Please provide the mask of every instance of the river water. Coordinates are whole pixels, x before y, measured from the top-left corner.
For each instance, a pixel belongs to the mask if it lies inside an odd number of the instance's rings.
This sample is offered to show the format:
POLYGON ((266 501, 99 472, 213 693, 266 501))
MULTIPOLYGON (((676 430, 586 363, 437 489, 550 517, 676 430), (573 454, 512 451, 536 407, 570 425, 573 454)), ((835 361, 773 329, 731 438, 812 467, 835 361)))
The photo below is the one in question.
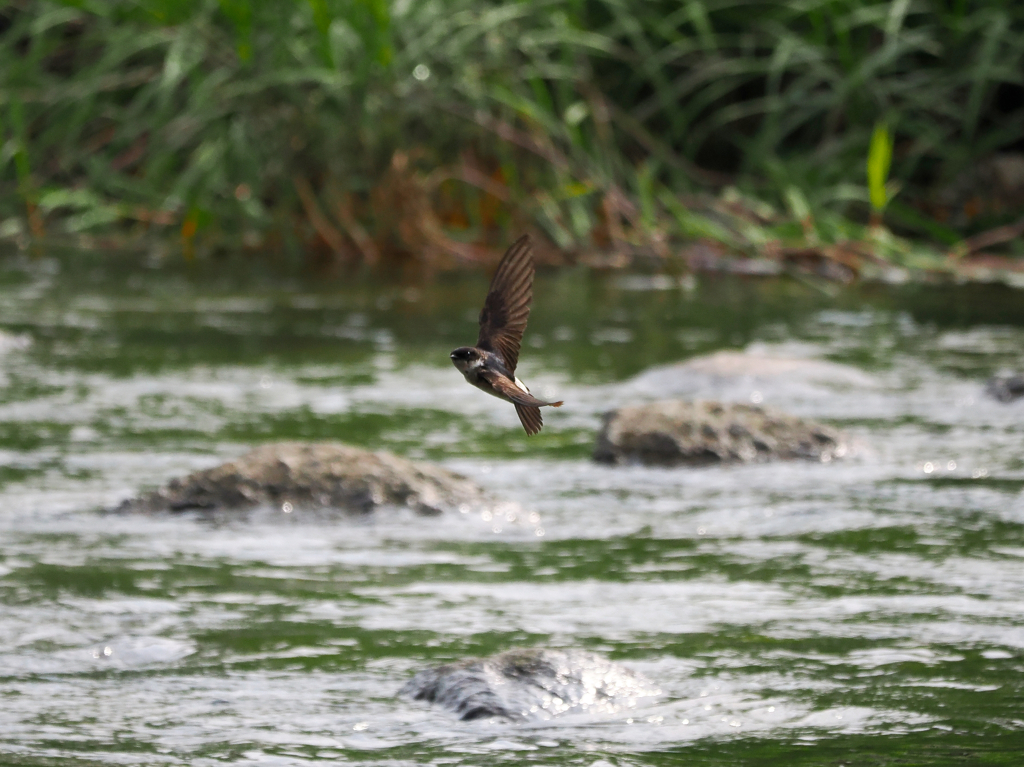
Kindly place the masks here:
POLYGON ((1001 286, 865 286, 840 292, 788 280, 668 279, 567 270, 540 274, 520 372, 536 393, 566 400, 537 438, 525 438, 511 408, 468 387, 446 359, 449 349, 472 341, 486 277, 442 277, 430 285, 347 276, 298 276, 288 266, 150 264, 129 255, 68 253, 0 255, 0 762, 6 765, 371 764, 375 765, 1014 764, 1024 751, 1024 401, 1003 405, 984 395, 984 380, 1000 370, 1024 370, 1024 295, 1001 286), (441 462, 539 515, 536 526, 508 526, 473 516, 423 518, 396 511, 365 518, 270 511, 237 520, 103 515, 100 510, 179 474, 239 455, 252 445, 279 439, 331 439, 441 462), (602 411, 667 395, 753 401, 831 423, 850 434, 853 453, 842 461, 668 470, 594 465, 589 458, 602 411), (522 725, 467 721, 394 694, 411 675, 426 666, 521 646, 592 649, 647 676, 663 695, 616 714, 578 715, 522 725), (734 371, 725 375, 705 358, 725 350, 734 371))

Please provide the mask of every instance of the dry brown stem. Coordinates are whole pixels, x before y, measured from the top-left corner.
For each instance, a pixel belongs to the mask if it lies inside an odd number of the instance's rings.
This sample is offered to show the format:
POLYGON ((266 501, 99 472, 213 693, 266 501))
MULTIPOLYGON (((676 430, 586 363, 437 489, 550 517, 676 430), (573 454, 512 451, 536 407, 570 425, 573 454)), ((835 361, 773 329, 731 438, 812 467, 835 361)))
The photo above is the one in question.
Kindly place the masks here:
POLYGON ((350 194, 342 194, 339 190, 335 181, 331 180, 327 186, 326 194, 334 210, 338 220, 361 253, 365 263, 372 266, 380 262, 380 254, 376 244, 365 228, 360 224, 353 212, 352 199, 350 194))
POLYGON ((439 168, 427 176, 425 184, 431 191, 435 189, 446 180, 457 180, 475 187, 495 197, 504 202, 510 202, 511 198, 507 186, 496 181, 485 173, 464 160, 457 166, 439 168))
POLYGON ((1012 240, 1024 234, 1024 218, 1014 223, 994 228, 965 239, 949 253, 952 258, 963 258, 988 247, 1012 240))
POLYGON ((311 186, 305 178, 295 174, 293 178, 293 183, 298 194, 304 210, 309 221, 317 232, 338 256, 344 254, 344 240, 343 236, 322 211, 311 186))
POLYGON ((471 120, 506 141, 527 150, 546 160, 556 167, 567 171, 571 170, 571 164, 568 158, 552 146, 546 146, 537 141, 532 135, 516 128, 507 122, 488 114, 481 110, 473 112, 450 103, 445 107, 447 111, 460 117, 471 120))

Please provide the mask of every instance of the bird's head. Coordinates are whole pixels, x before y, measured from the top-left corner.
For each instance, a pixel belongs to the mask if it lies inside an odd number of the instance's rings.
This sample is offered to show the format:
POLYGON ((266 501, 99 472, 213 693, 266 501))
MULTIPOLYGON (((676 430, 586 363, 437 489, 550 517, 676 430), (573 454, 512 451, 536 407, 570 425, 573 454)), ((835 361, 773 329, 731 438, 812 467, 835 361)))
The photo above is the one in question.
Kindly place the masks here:
POLYGON ((483 363, 482 355, 479 350, 473 347, 460 347, 451 352, 450 358, 457 369, 464 373, 468 370, 478 367, 483 363))

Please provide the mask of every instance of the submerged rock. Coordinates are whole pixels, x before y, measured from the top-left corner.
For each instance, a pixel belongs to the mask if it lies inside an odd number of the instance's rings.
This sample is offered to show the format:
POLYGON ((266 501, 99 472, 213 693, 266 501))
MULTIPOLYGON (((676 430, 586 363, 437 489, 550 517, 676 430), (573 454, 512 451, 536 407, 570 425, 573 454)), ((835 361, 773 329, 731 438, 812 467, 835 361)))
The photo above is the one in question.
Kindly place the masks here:
POLYGON ((1024 375, 1016 375, 1012 376, 995 376, 988 381, 986 387, 986 391, 996 399, 1002 402, 1010 402, 1024 396, 1024 375))
POLYGON ((718 463, 764 462, 771 460, 802 459, 827 462, 847 454, 845 435, 831 427, 754 405, 697 401, 667 400, 646 405, 622 408, 606 414, 593 456, 598 462, 615 463, 636 462, 653 465, 704 465, 718 463))
POLYGON ((472 659, 428 669, 417 674, 400 690, 399 694, 439 705, 453 712, 461 719, 501 718, 509 720, 548 719, 565 713, 611 713, 636 706, 637 699, 657 695, 661 692, 639 675, 594 653, 575 650, 513 649, 488 658, 472 659))
POLYGON ((722 350, 708 355, 695 357, 664 369, 694 374, 701 374, 723 378, 734 378, 745 377, 770 379, 774 378, 799 379, 821 382, 871 386, 874 382, 870 377, 855 368, 826 360, 769 354, 769 348, 753 345, 746 351, 722 350))
POLYGON ((484 492, 468 479, 433 464, 408 460, 386 452, 373 452, 343 444, 282 442, 263 445, 232 461, 173 480, 160 489, 126 501, 116 510, 122 512, 203 511, 246 509, 265 506, 339 509, 356 513, 366 513, 382 506, 404 506, 421 514, 434 515, 457 509, 465 511, 490 505, 484 492))
POLYGON ((792 402, 798 400, 833 401, 837 391, 877 390, 879 384, 872 376, 856 368, 827 360, 789 356, 785 355, 786 349, 754 344, 745 351, 724 350, 678 363, 651 368, 624 384, 623 390, 634 396, 644 397, 696 399, 717 399, 733 401, 769 401, 792 402))

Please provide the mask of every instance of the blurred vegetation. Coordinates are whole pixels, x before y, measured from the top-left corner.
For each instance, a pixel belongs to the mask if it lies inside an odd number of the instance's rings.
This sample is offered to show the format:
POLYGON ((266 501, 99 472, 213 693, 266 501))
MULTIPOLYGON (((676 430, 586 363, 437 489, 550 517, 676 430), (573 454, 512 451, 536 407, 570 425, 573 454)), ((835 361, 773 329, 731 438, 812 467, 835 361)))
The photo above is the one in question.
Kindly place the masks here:
POLYGON ((575 257, 607 266, 644 258, 712 269, 737 257, 793 265, 840 279, 893 264, 938 269, 992 246, 1019 256, 1023 200, 1000 194, 979 170, 995 156, 1024 150, 1024 5, 1010 0, 794 0, 772 3, 731 0, 448 0, 62 0, 12 0, 0 5, 0 238, 67 237, 171 242, 187 256, 240 249, 292 251, 326 263, 411 261, 432 268, 493 258, 513 232, 532 228, 556 246, 541 257, 575 257))

